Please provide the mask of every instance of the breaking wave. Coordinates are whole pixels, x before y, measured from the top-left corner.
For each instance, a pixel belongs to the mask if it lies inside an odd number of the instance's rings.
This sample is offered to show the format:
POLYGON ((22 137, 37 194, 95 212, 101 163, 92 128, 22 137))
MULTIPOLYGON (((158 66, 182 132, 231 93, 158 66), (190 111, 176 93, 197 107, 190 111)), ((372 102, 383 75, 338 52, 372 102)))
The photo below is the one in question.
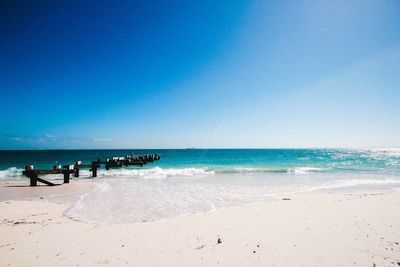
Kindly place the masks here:
POLYGON ((19 169, 15 167, 12 167, 5 170, 1 170, 0 173, 0 180, 6 180, 18 178, 22 176, 22 169, 19 169))
MULTIPOLYGON (((214 171, 210 171, 205 168, 166 168, 154 167, 156 168, 144 169, 116 169, 105 171, 107 170, 98 170, 98 177, 133 177, 149 179, 154 178, 182 177, 193 176, 200 176, 214 174, 214 171)), ((90 175, 88 170, 81 171, 82 175, 90 175)))
MULTIPOLYGON (((276 168, 254 167, 236 167, 216 167, 215 168, 209 167, 197 168, 193 167, 183 168, 166 168, 156 167, 152 168, 132 169, 123 168, 107 170, 101 169, 98 170, 98 177, 130 177, 150 179, 153 178, 161 178, 186 177, 201 176, 219 174, 241 174, 264 173, 277 173, 300 174, 307 174, 317 172, 325 172, 330 170, 326 168, 308 167, 276 168)), ((14 167, 12 167, 5 170, 0 171, 0 179, 4 180, 8 180, 22 177, 22 171, 24 170, 14 167)), ((87 177, 91 176, 91 172, 87 169, 82 169, 80 172, 80 176, 87 177)), ((63 175, 45 175, 44 177, 51 179, 59 179, 63 175)))

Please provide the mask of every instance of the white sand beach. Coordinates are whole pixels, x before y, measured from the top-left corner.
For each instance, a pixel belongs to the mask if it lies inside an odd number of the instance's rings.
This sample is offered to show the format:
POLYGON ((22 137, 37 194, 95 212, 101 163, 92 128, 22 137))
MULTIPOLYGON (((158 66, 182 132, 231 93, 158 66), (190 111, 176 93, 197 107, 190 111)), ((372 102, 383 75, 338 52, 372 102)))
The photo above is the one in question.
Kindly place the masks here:
POLYGON ((97 224, 75 221, 63 215, 70 205, 61 201, 49 201, 49 195, 58 190, 74 191, 77 183, 56 188, 44 187, 22 189, 26 191, 37 191, 23 200, 5 200, 0 203, 0 266, 95 266, 99 265, 120 266, 336 266, 400 266, 400 191, 380 192, 325 192, 289 195, 276 201, 265 203, 259 203, 224 209, 202 214, 180 217, 159 221, 134 224, 97 224))

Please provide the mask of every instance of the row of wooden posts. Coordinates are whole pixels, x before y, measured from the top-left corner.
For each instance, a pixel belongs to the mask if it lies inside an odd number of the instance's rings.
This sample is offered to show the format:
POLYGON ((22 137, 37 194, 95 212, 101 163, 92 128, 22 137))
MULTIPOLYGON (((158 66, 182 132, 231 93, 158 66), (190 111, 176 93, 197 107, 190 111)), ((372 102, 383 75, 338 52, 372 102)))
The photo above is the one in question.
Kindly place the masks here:
POLYGON ((160 160, 160 154, 146 154, 148 155, 143 155, 120 157, 115 157, 102 161, 100 158, 96 161, 92 161, 91 164, 84 164, 83 165, 81 161, 77 161, 74 165, 55 165, 52 170, 35 170, 33 165, 26 166, 22 174, 29 178, 30 178, 30 186, 37 186, 37 183, 40 182, 50 186, 57 185, 53 183, 38 177, 39 175, 54 174, 64 174, 64 183, 69 183, 71 173, 74 174, 74 177, 79 177, 80 173, 80 169, 88 169, 92 172, 92 177, 97 177, 97 169, 104 165, 105 169, 108 170, 111 168, 134 165, 142 167, 143 165, 153 161, 160 160))

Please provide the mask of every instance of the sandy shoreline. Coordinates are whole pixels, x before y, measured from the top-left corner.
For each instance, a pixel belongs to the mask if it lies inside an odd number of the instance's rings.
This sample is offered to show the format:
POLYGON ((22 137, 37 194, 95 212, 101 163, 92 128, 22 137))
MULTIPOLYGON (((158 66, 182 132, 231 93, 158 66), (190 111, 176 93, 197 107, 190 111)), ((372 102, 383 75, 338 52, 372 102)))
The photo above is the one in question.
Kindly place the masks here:
MULTIPOLYGON (((140 224, 96 224, 77 222, 66 217, 62 214, 69 207, 68 203, 48 201, 47 188, 42 188, 42 193, 32 195, 24 200, 0 201, 0 266, 91 266, 95 265, 128 266, 375 266, 400 266, 400 191, 385 192, 347 193, 340 192, 291 195, 290 199, 267 203, 260 203, 219 210, 214 212, 140 224)), ((72 184, 61 188, 68 193, 77 187, 72 184)), ((90 185, 83 186, 80 190, 90 190, 90 185)))

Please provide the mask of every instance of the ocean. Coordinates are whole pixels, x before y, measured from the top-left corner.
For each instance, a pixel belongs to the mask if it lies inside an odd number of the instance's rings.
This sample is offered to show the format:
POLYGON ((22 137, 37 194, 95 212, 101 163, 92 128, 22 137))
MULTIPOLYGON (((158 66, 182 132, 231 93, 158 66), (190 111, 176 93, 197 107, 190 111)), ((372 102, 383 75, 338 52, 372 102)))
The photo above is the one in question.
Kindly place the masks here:
MULTIPOLYGON (((73 164, 80 159, 84 164, 95 160, 119 156, 159 153, 162 160, 149 163, 143 167, 125 167, 108 170, 99 170, 97 178, 91 178, 89 170, 82 170, 80 178, 74 179, 82 182, 95 184, 96 190, 82 195, 66 213, 70 217, 79 220, 94 222, 116 223, 153 221, 173 217, 211 211, 217 209, 258 202, 272 201, 289 194, 319 191, 346 190, 391 190, 400 188, 400 149, 184 149, 165 149, 145 150, 126 149, 122 150, 46 150, 24 151, 0 151, 0 181, 11 182, 15 181, 28 183, 28 179, 21 174, 25 165, 34 165, 34 169, 44 169, 60 164, 73 164)), ((63 180, 59 175, 47 175, 45 179, 63 180)))

